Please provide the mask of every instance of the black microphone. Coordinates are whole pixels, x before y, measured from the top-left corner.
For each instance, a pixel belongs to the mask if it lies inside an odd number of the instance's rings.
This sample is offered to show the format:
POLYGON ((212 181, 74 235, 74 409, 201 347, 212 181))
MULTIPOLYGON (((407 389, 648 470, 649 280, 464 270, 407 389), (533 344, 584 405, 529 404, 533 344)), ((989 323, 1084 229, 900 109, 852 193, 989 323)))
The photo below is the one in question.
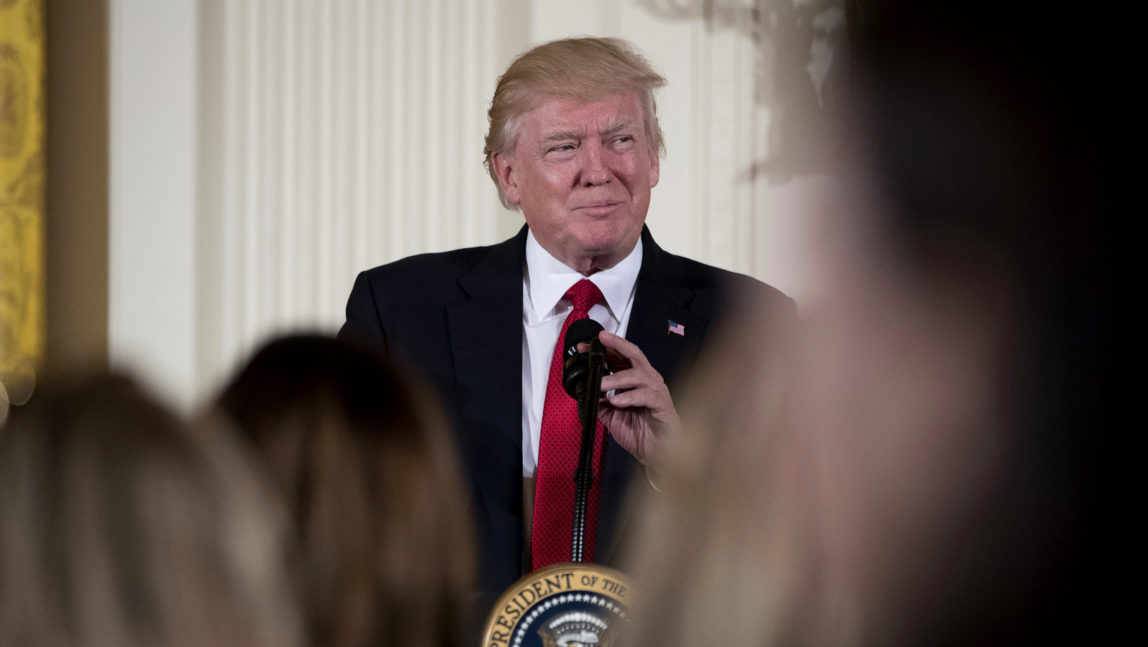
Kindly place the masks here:
POLYGON ((580 401, 582 393, 585 389, 590 366, 588 353, 579 353, 576 346, 581 343, 592 343, 597 342, 599 333, 603 330, 602 325, 590 318, 584 318, 571 323, 566 332, 564 339, 564 361, 563 384, 565 391, 572 397, 580 401))

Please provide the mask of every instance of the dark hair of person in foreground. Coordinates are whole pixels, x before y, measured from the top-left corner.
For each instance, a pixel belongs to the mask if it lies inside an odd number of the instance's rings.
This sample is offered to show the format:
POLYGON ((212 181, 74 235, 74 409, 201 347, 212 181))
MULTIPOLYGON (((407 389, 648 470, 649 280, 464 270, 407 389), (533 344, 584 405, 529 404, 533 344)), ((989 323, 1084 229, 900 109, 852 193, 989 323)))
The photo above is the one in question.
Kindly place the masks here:
POLYGON ((320 335, 296 335, 273 340, 257 351, 223 390, 217 404, 261 454, 287 500, 301 537, 310 642, 316 647, 362 647, 385 644, 459 646, 474 569, 472 532, 450 435, 444 417, 422 387, 372 348, 320 335))
POLYGON ((904 273, 944 277, 954 291, 984 296, 1005 339, 984 379, 1003 424, 995 436, 1007 439, 1006 471, 976 521, 976 532, 951 548, 968 567, 947 569, 941 612, 916 617, 914 624, 933 641, 970 644, 1102 640, 1113 625, 1103 618, 1114 613, 1114 490, 1106 456, 1113 441, 1122 380, 1116 379, 1117 224, 1129 195, 1122 153, 1131 127, 1112 82, 1121 62, 1124 36, 1117 17, 1090 8, 1027 3, 856 1, 850 4, 857 114, 864 159, 870 163, 884 210, 872 221, 904 273))
POLYGON ((40 389, 27 407, 18 408, 0 435, 0 645, 16 647, 203 647, 289 647, 302 645, 301 601, 288 573, 290 531, 276 494, 229 436, 216 433, 208 445, 192 435, 176 416, 125 376, 99 376, 68 384, 51 384, 40 389))
POLYGON ((1080 6, 939 1, 855 0, 847 3, 852 62, 840 125, 845 134, 840 203, 817 232, 821 288, 796 331, 774 331, 751 319, 710 359, 683 410, 684 434, 659 470, 663 492, 650 503, 634 554, 639 588, 633 645, 928 645, 1105 644, 1120 641, 1130 595, 1115 584, 1132 573, 1137 551, 1120 551, 1116 492, 1106 454, 1114 444, 1123 378, 1116 379, 1115 223, 1128 193, 1117 153, 1133 128, 1121 116, 1107 70, 1119 60, 1119 18, 1080 6))

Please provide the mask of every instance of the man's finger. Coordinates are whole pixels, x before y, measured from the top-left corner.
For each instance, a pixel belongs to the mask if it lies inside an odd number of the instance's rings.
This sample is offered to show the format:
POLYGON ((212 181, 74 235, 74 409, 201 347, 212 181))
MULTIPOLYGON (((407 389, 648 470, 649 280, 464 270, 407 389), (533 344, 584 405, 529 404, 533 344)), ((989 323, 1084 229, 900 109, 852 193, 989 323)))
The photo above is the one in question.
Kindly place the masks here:
MULTIPOLYGON (((607 370, 611 372, 619 372, 631 368, 632 364, 630 360, 625 357, 616 350, 605 348, 605 361, 607 370)), ((579 354, 585 354, 591 351, 590 343, 582 342, 577 344, 575 348, 579 354)))
POLYGON ((645 373, 632 369, 628 369, 609 375, 603 376, 601 385, 603 391, 609 391, 619 389, 631 389, 654 384, 661 384, 660 380, 655 381, 653 377, 645 373))
POLYGON ((609 351, 613 351, 630 361, 630 363, 636 366, 649 366, 649 363, 644 354, 639 347, 620 336, 605 331, 599 332, 599 339, 607 349, 609 358, 609 351))
POLYGON ((644 388, 639 388, 630 390, 615 392, 613 396, 607 398, 607 402, 612 406, 620 409, 642 407, 653 409, 660 403, 658 396, 652 389, 644 388))
POLYGON ((607 348, 606 351, 606 364, 609 369, 616 372, 628 369, 632 366, 632 362, 616 350, 607 348))

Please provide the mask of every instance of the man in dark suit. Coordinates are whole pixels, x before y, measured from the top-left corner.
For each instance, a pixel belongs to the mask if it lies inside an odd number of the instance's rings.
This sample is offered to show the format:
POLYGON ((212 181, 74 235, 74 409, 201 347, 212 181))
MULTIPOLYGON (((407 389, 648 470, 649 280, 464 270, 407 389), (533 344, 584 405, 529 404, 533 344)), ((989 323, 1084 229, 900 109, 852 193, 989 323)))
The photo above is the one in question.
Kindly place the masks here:
MULTIPOLYGON (((665 82, 626 42, 609 39, 572 39, 545 44, 520 56, 500 79, 491 106, 485 161, 505 206, 522 210, 527 225, 513 238, 498 245, 415 256, 361 273, 351 291, 343 334, 356 334, 381 344, 428 375, 452 415, 470 483, 480 542, 480 588, 493 594, 504 590, 525 571, 551 563, 547 524, 539 521, 558 507, 558 534, 569 538, 569 509, 552 503, 554 494, 534 487, 553 477, 559 422, 554 422, 559 396, 550 381, 556 344, 570 319, 589 315, 605 327, 600 339, 612 359, 613 373, 603 377, 595 478, 587 539, 588 559, 609 562, 621 522, 621 500, 630 477, 657 457, 665 440, 680 423, 668 385, 694 356, 733 294, 747 293, 789 311, 793 302, 757 281, 663 252, 644 225, 652 188, 657 184, 662 143, 652 91, 665 82), (578 288, 594 294, 585 305, 576 305, 578 288)), ((574 489, 569 472, 555 480, 574 489)))

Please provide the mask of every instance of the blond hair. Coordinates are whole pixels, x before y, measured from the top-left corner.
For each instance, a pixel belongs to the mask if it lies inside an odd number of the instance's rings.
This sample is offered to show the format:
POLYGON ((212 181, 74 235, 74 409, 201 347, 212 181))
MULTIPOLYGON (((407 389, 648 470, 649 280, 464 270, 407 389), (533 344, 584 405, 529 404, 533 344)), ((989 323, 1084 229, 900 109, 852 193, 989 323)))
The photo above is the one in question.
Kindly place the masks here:
POLYGON ((549 42, 521 54, 499 79, 488 114, 489 128, 484 147, 485 165, 498 190, 500 199, 506 208, 514 208, 503 195, 492 161, 493 155, 512 149, 516 144, 521 117, 539 104, 546 97, 572 97, 592 101, 613 95, 633 93, 638 97, 642 112, 644 129, 652 154, 664 155, 664 142, 659 124, 653 91, 666 83, 666 79, 656 72, 648 60, 625 40, 611 38, 573 38, 549 42))
POLYGON ((103 375, 72 385, 53 385, 41 391, 0 434, 0 645, 120 647, 169 646, 293 647, 302 645, 301 604, 289 569, 290 535, 280 502, 230 437, 222 434, 195 436, 177 417, 127 378, 103 375))

